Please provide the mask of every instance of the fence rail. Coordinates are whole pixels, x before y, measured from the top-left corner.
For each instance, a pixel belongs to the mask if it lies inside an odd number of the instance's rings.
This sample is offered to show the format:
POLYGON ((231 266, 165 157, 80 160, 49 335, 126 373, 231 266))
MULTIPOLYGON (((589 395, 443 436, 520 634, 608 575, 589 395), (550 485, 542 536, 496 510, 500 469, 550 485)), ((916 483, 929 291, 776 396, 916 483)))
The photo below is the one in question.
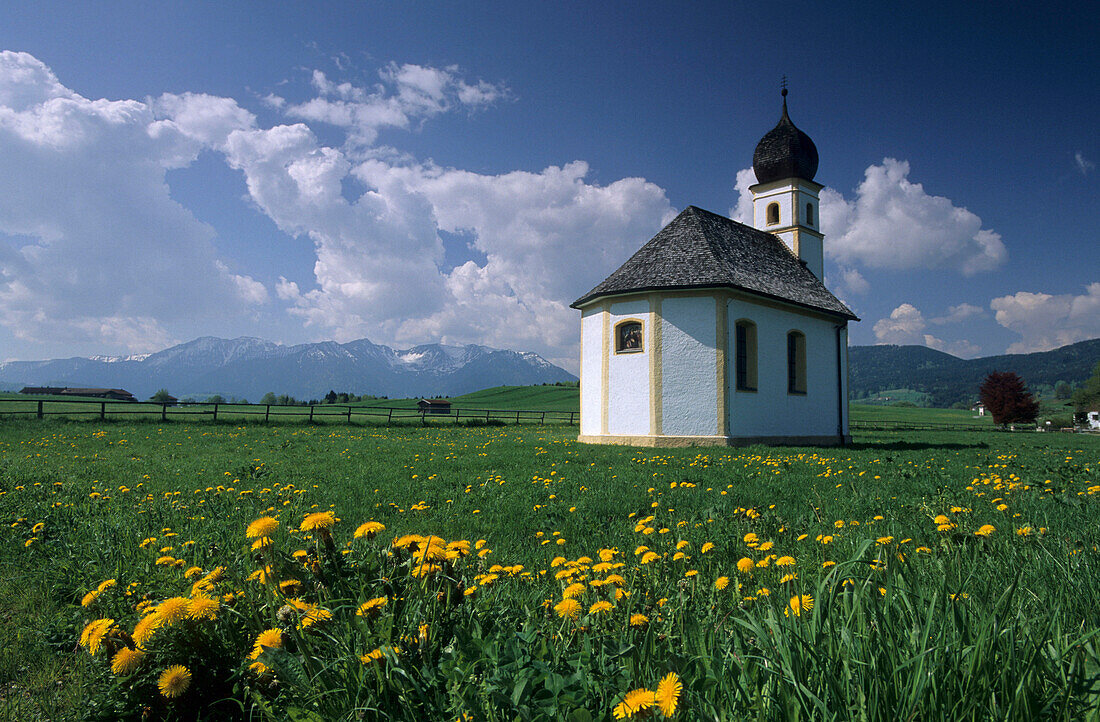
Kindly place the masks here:
POLYGON ((41 419, 47 416, 90 417, 101 419, 139 416, 159 421, 182 420, 256 420, 262 417, 266 421, 306 417, 310 422, 339 421, 350 423, 358 419, 383 419, 387 422, 417 420, 424 424, 429 420, 474 421, 516 423, 561 423, 575 425, 579 420, 579 411, 455 408, 442 412, 436 408, 423 410, 405 407, 336 405, 288 406, 269 404, 211 403, 186 404, 153 402, 125 402, 90 399, 0 399, 0 417, 33 417, 41 419))
POLYGON ((1022 425, 1018 428, 1008 428, 997 425, 987 425, 926 422, 883 421, 860 421, 852 420, 849 425, 851 430, 866 431, 981 431, 986 432, 1011 430, 1016 431, 1035 431, 1034 426, 1022 425))

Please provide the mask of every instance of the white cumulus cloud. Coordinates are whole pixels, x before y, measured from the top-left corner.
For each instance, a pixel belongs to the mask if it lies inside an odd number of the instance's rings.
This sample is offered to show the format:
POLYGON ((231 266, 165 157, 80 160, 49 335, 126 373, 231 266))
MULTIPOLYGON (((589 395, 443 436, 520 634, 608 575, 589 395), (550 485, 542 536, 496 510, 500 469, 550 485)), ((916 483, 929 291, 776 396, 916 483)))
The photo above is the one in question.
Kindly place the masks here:
POLYGON ((1095 163, 1084 156, 1082 152, 1076 151, 1074 158, 1075 164, 1078 170, 1082 175, 1086 175, 1090 172, 1095 169, 1095 163))
POLYGON ((339 127, 347 131, 349 141, 354 145, 370 145, 375 141, 380 130, 387 127, 408 128, 416 121, 436 116, 456 108, 474 111, 508 96, 507 87, 480 80, 470 83, 463 78, 458 67, 437 68, 413 64, 390 63, 379 72, 380 82, 368 89, 348 82, 334 83, 321 69, 312 72, 312 86, 317 93, 316 97, 300 103, 288 104, 281 98, 269 96, 267 104, 284 110, 288 116, 311 122, 321 122, 339 127))
POLYGON ((825 251, 828 257, 845 264, 896 270, 921 269, 952 269, 968 275, 997 268, 1007 259, 1007 252, 999 234, 983 228, 981 218, 966 209, 956 206, 947 198, 927 194, 921 184, 908 180, 910 170, 908 162, 886 158, 882 164, 869 166, 853 200, 847 202, 839 192, 827 188, 821 195, 821 213, 822 229, 826 236, 825 251))
POLYGON ((1100 337, 1100 283, 1092 283, 1086 287, 1085 293, 1078 295, 1068 294, 1056 295, 1023 291, 993 299, 989 307, 994 311, 996 322, 1020 335, 1021 339, 1009 346, 1008 353, 1025 353, 1048 350, 1080 341, 1100 337))
POLYGON ((929 323, 921 311, 911 304, 903 303, 893 310, 889 316, 876 322, 873 328, 878 344, 922 345, 961 357, 975 357, 980 351, 980 347, 965 339, 953 341, 947 341, 925 332, 929 323))
MULTIPOLYGON (((947 198, 927 194, 921 184, 909 181, 909 162, 886 158, 881 164, 869 166, 851 201, 833 188, 824 188, 820 194, 820 219, 826 257, 848 270, 858 268, 902 270, 927 269, 949 269, 968 275, 997 268, 1007 259, 1007 252, 999 234, 983 228, 981 218, 966 209, 956 206, 947 198)), ((737 204, 729 211, 733 219, 753 226, 751 186, 757 181, 751 168, 738 171, 735 189, 738 194, 737 204)), ((864 293, 868 288, 857 280, 850 293, 864 293)))
POLYGON ((165 172, 189 164, 204 145, 224 135, 227 124, 250 122, 248 114, 234 111, 230 103, 204 96, 170 96, 154 101, 88 99, 63 86, 48 66, 27 53, 0 52, 0 322, 18 339, 74 343, 105 342, 116 350, 145 351, 162 346, 171 337, 166 326, 176 320, 224 317, 266 300, 266 290, 250 277, 232 273, 217 257, 214 231, 170 197, 165 172), (180 123, 169 117, 178 111, 180 123))

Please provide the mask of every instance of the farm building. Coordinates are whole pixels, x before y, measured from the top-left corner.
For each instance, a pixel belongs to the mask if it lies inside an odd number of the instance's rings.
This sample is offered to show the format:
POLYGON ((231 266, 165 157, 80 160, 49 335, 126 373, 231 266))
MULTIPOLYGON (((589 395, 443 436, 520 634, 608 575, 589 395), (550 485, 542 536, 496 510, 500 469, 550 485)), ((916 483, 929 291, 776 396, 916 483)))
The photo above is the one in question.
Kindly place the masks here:
POLYGON ((122 389, 94 388, 50 387, 25 387, 19 392, 23 394, 69 396, 97 398, 119 401, 136 401, 135 397, 129 392, 122 389))
POLYGON ((737 445, 756 443, 837 445, 848 443, 847 323, 859 319, 823 285, 823 235, 819 230, 818 195, 823 186, 814 181, 819 159, 815 145, 788 117, 785 88, 780 122, 760 140, 754 152, 753 227, 690 205, 612 274, 571 305, 581 312, 581 442, 650 446, 737 445))
POLYGON ((451 401, 444 399, 420 399, 417 404, 419 410, 423 413, 449 415, 451 411, 451 401))

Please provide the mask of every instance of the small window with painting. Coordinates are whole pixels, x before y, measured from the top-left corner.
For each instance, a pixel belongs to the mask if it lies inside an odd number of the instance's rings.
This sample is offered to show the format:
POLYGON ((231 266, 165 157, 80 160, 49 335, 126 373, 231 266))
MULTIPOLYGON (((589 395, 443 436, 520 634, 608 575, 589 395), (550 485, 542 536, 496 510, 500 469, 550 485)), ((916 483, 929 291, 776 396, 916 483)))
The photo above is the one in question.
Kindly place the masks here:
POLYGON ((631 320, 622 322, 616 325, 615 342, 615 347, 616 353, 630 353, 643 351, 643 343, 642 322, 631 320))

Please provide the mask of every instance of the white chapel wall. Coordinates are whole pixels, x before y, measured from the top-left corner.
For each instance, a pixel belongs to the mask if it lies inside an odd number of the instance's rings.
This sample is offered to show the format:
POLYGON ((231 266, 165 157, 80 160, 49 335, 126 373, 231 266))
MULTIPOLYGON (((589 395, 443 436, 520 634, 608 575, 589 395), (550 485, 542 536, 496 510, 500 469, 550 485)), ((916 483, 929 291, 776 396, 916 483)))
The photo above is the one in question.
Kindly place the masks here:
POLYGON ((713 296, 667 297, 661 303, 662 329, 662 430, 663 435, 680 436, 711 436, 718 433, 716 330, 716 302, 713 296))
POLYGON ((837 417, 836 330, 833 322, 775 308, 757 305, 734 299, 728 304, 729 348, 726 355, 731 388, 728 394, 727 406, 731 436, 820 436, 837 435, 837 417), (744 318, 757 324, 758 373, 757 392, 733 391, 735 375, 735 322, 744 318), (806 395, 789 394, 787 388, 787 333, 791 330, 801 331, 806 336, 806 395))
POLYGON ((603 316, 602 307, 588 307, 582 311, 581 330, 582 346, 580 400, 580 434, 593 435, 601 433, 602 394, 603 316))
POLYGON ((650 431, 650 396, 649 361, 653 344, 652 316, 648 299, 611 304, 608 336, 605 340, 609 359, 608 372, 608 433, 612 435, 648 435, 650 431), (637 319, 643 323, 643 348, 642 352, 614 353, 614 336, 616 323, 628 319, 637 319))

